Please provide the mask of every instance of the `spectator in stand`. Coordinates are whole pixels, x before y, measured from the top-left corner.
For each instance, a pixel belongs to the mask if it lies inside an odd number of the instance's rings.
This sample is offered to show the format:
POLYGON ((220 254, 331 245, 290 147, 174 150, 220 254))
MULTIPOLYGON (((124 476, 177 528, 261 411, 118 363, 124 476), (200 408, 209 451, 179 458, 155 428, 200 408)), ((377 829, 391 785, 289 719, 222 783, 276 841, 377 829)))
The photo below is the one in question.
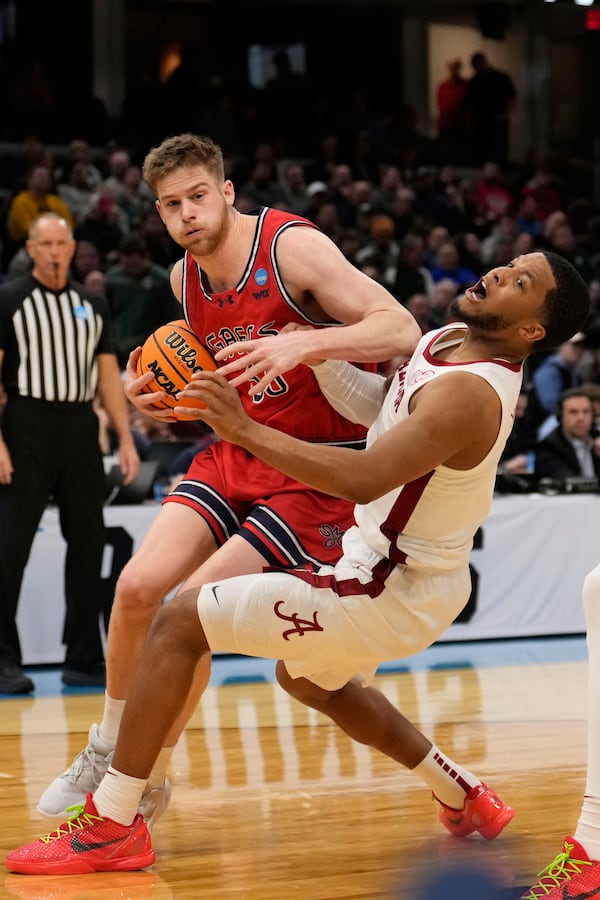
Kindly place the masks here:
POLYGON ((406 308, 410 311, 418 323, 423 333, 430 331, 432 327, 430 316, 431 310, 431 302, 428 294, 413 294, 407 300, 405 304, 406 308))
POLYGON ((338 208, 334 203, 328 200, 320 206, 315 216, 314 221, 321 231, 329 237, 337 244, 342 225, 341 226, 338 208))
POLYGON ((391 208, 391 216, 394 221, 397 237, 400 238, 410 232, 425 232, 427 229, 426 221, 417 213, 415 206, 416 200, 416 192, 410 187, 403 185, 397 189, 391 208))
POLYGON ((137 230, 146 215, 155 205, 154 199, 148 191, 147 186, 143 180, 141 168, 136 165, 130 165, 122 175, 121 188, 115 198, 116 202, 125 215, 128 225, 126 230, 131 231, 137 230))
POLYGON ((423 258, 423 264, 430 269, 434 265, 439 248, 450 239, 450 234, 449 230, 446 226, 434 225, 427 233, 424 253, 423 258))
POLYGON ((481 257, 484 265, 491 266, 496 255, 496 246, 499 241, 506 238, 514 242, 518 234, 518 230, 515 217, 507 213, 502 215, 494 225, 487 236, 481 241, 481 257))
POLYGON ((393 213, 394 203, 398 189, 404 186, 404 182, 401 170, 396 164, 388 164, 382 168, 378 184, 374 187, 372 192, 371 203, 375 212, 379 212, 390 215, 393 213))
POLYGON ((29 170, 26 180, 26 187, 12 198, 8 206, 6 223, 8 236, 14 245, 15 251, 25 244, 32 224, 42 212, 51 211, 55 212, 66 220, 72 228, 76 223, 72 212, 66 203, 54 190, 52 168, 46 164, 36 164, 29 170))
POLYGON ((356 224, 356 206, 353 199, 353 190, 354 180, 351 168, 345 163, 340 163, 334 167, 332 175, 329 182, 329 194, 331 202, 337 207, 340 223, 344 227, 350 227, 356 224))
POLYGON ((436 282, 444 278, 451 278, 457 285, 459 292, 463 291, 472 286, 478 281, 478 275, 470 269, 461 265, 459 255, 458 249, 454 241, 450 240, 441 245, 436 255, 436 264, 429 269, 434 282, 436 282))
POLYGON ((458 292, 458 288, 455 282, 450 278, 443 278, 433 284, 431 296, 430 322, 433 329, 448 323, 450 314, 449 311, 452 303, 457 296, 458 292))
POLYGON ((315 157, 307 173, 307 178, 311 181, 325 182, 327 185, 336 165, 342 162, 340 143, 338 135, 332 131, 327 131, 321 135, 315 157))
POLYGON ((399 245, 396 239, 395 226, 392 218, 383 214, 377 214, 372 217, 370 232, 370 238, 356 254, 356 261, 359 266, 371 257, 376 256, 380 258, 384 267, 385 275, 385 282, 388 286, 393 279, 399 254, 399 245))
POLYGON ((474 198, 478 209, 478 214, 483 223, 494 224, 504 215, 511 213, 515 203, 515 199, 507 186, 499 164, 492 161, 486 161, 481 168, 479 177, 476 181, 474 194, 474 198))
POLYGON ((582 246, 578 244, 574 231, 569 222, 564 222, 566 223, 557 225, 553 228, 548 241, 549 249, 566 258, 576 269, 587 284, 592 280, 594 273, 593 265, 586 250, 582 246))
POLYGON ((375 185, 378 181, 379 173, 379 165, 372 147, 368 129, 365 128, 358 131, 355 137, 353 151, 350 160, 353 175, 356 179, 367 180, 371 185, 375 185))
POLYGON ((431 274, 424 264, 425 241, 421 235, 416 233, 408 233, 400 240, 398 256, 393 277, 390 276, 391 291, 399 302, 405 303, 412 294, 425 294, 432 297, 434 282, 431 274))
POLYGON ((286 205, 288 210, 297 214, 301 214, 306 207, 307 203, 306 187, 307 189, 304 167, 300 162, 293 160, 288 160, 280 166, 279 182, 284 194, 286 205))
MULTIPOLYGON (((111 149, 107 157, 107 165, 108 173, 102 184, 115 200, 119 202, 121 195, 129 193, 124 183, 127 173, 133 162, 129 150, 120 146, 111 149)), ((147 201, 154 203, 154 196, 150 188, 144 182, 139 188, 140 195, 145 197, 147 201)))
POLYGON ((473 231, 466 231, 456 235, 455 241, 459 254, 460 264, 480 276, 489 268, 483 261, 482 256, 482 242, 478 235, 473 231))
POLYGON ((473 74, 468 82, 464 98, 468 145, 473 154, 475 162, 495 161, 503 164, 508 160, 510 147, 510 119, 517 97, 517 92, 511 77, 505 72, 491 66, 485 54, 477 51, 471 58, 473 74))
POLYGON ((564 209, 558 209, 548 214, 548 215, 544 221, 543 226, 542 245, 545 249, 549 249, 553 233, 556 228, 564 224, 568 224, 568 218, 564 209))
POLYGON ((357 265, 356 258, 357 251, 362 247, 362 241, 360 232, 354 228, 340 229, 337 237, 336 242, 343 255, 354 265, 357 265))
POLYGON ((587 392, 582 388, 574 388, 562 393, 559 399, 557 414, 558 424, 550 433, 535 445, 535 473, 537 478, 551 478, 561 482, 571 478, 584 478, 597 482, 600 475, 600 463, 599 448, 597 444, 592 400, 587 392))
POLYGON ((106 277, 105 273, 98 269, 93 269, 86 274, 83 280, 83 284, 86 289, 92 296, 104 298, 106 301, 106 277))
POLYGON ((517 255, 515 249, 515 241, 506 235, 499 237, 495 244, 492 258, 490 262, 492 267, 503 266, 508 265, 517 255))
POLYGON ((99 250, 101 267, 105 267, 117 261, 118 249, 123 239, 128 232, 128 225, 126 217, 116 203, 110 190, 103 184, 93 196, 92 202, 85 217, 75 227, 75 237, 77 241, 87 240, 94 244, 99 250))
POLYGON ((57 193, 71 209, 75 222, 79 222, 85 215, 93 197, 93 190, 88 186, 85 163, 81 160, 73 160, 68 162, 63 170, 63 173, 57 185, 57 193))
POLYGON ((536 198, 533 194, 523 194, 518 201, 515 216, 515 222, 518 232, 528 232, 536 241, 541 238, 543 231, 543 224, 536 198))
POLYGON ((532 474, 532 460, 531 455, 534 451, 536 440, 535 432, 529 427, 526 416, 528 397, 527 389, 523 388, 520 393, 515 409, 513 427, 500 458, 500 464, 498 468, 499 474, 513 475, 532 474))
POLYGON ((257 159, 253 165, 249 177, 241 186, 241 193, 251 198, 255 207, 267 206, 283 209, 287 208, 286 196, 284 191, 277 179, 276 169, 273 163, 267 160, 257 159))
POLYGON ((448 76, 437 85, 436 96, 438 113, 437 126, 437 134, 440 146, 440 158, 454 162, 462 161, 464 150, 466 121, 464 100, 468 82, 462 75, 462 61, 459 57, 447 62, 448 76))
POLYGON ((311 221, 315 222, 320 208, 324 203, 329 202, 329 189, 327 184, 322 181, 314 181, 309 183, 306 189, 307 205, 302 214, 311 221))
POLYGON ((350 196, 354 209, 354 225, 356 225, 356 218, 360 207, 364 205, 372 206, 372 200, 373 186, 371 182, 363 179, 357 179, 353 181, 350 192, 350 196))
POLYGON ((95 244, 88 240, 78 240, 71 264, 71 274, 73 278, 83 284, 88 273, 96 270, 101 269, 101 256, 100 252, 95 244))
POLYGON ((181 305, 176 301, 171 289, 169 271, 150 260, 145 242, 137 233, 131 233, 124 238, 119 248, 119 261, 107 269, 105 283, 107 300, 114 324, 117 357, 122 370, 126 367, 128 357, 132 350, 143 344, 148 335, 160 325, 182 317, 181 305))
POLYGON ((180 258, 181 254, 180 249, 170 236, 155 207, 153 207, 143 218, 138 228, 138 233, 145 241, 150 259, 155 263, 164 267, 168 268, 180 258))
POLYGON ((579 332, 562 344, 551 354, 546 357, 535 369, 529 390, 529 397, 526 414, 529 427, 535 429, 538 439, 547 431, 548 425, 552 425, 557 414, 560 398, 564 391, 581 386, 583 381, 580 369, 584 354, 586 337, 583 332, 579 332))
POLYGON ((539 165, 521 189, 521 196, 530 196, 535 199, 540 220, 545 221, 550 214, 563 208, 562 190, 555 176, 544 161, 540 161, 539 165))
POLYGON ((103 180, 102 173, 94 161, 94 152, 92 147, 88 141, 79 138, 75 138, 69 143, 63 165, 57 169, 55 175, 58 183, 65 181, 65 171, 70 168, 72 164, 77 162, 82 164, 84 175, 84 182, 88 190, 92 192, 98 187, 103 180))
POLYGON ((471 231, 474 226, 473 218, 466 209, 462 188, 462 181, 457 169, 451 165, 442 165, 437 171, 433 185, 435 205, 435 224, 444 226, 453 234, 471 231))
POLYGON ((520 232, 516 237, 513 243, 514 253, 515 257, 531 252, 539 245, 528 232, 520 232))
POLYGON ((8 262, 4 276, 4 280, 10 280, 21 276, 31 271, 33 264, 25 245, 16 252, 8 262))

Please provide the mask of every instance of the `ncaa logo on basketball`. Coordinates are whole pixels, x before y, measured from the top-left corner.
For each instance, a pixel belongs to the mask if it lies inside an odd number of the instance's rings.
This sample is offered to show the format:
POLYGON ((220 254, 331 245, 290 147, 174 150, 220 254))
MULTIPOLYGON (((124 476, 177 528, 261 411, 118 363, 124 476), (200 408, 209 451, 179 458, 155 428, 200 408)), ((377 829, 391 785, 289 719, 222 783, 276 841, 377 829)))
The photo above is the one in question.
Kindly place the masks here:
POLYGON ((257 285, 261 286, 265 285, 268 279, 268 274, 265 268, 261 267, 255 272, 254 279, 257 285))

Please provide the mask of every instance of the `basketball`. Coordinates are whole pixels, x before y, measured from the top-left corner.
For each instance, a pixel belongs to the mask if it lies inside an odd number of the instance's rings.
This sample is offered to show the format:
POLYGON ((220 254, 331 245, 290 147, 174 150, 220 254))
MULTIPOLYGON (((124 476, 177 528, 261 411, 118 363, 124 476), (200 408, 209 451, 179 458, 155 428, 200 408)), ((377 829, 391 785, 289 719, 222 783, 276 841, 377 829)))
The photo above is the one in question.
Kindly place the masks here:
MULTIPOLYGON (((137 371, 138 377, 151 370, 155 377, 144 387, 143 392, 165 391, 167 396, 153 405, 158 409, 172 409, 180 403, 175 397, 189 382, 193 373, 199 369, 215 371, 217 367, 210 353, 189 328, 185 320, 175 320, 159 327, 145 341, 137 363, 137 371)), ((200 409, 205 408, 205 404, 190 399, 185 404, 200 409)), ((177 413, 177 417, 185 419, 185 415, 177 413)))

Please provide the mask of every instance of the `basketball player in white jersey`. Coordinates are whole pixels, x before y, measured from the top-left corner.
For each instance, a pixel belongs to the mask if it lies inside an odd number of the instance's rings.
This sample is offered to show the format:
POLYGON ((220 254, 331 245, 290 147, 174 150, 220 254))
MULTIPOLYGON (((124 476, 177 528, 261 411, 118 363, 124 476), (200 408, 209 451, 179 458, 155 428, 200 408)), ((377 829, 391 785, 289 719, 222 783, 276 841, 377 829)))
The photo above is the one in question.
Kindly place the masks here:
POLYGON ((577 824, 572 836, 567 836, 564 840, 562 849, 551 863, 540 872, 534 885, 522 895, 521 900, 565 900, 570 897, 574 900, 600 896, 600 703, 598 697, 600 682, 600 564, 587 574, 583 586, 583 603, 586 627, 586 640, 588 656, 587 693, 587 768, 584 795, 577 824))
POLYGON ((245 575, 203 585, 165 603, 155 618, 126 706, 112 763, 98 788, 68 822, 45 838, 10 853, 5 861, 10 870, 32 874, 67 874, 73 871, 142 868, 155 861, 149 835, 137 805, 167 733, 182 709, 196 665, 215 650, 277 659, 277 680, 293 697, 327 715, 353 739, 380 750, 419 776, 439 802, 438 817, 450 832, 461 837, 476 831, 488 839, 496 838, 514 814, 482 780, 448 758, 370 683, 380 662, 417 653, 433 643, 451 624, 470 595, 469 556, 474 536, 491 507, 498 461, 509 433, 522 381, 522 363, 533 351, 558 345, 580 329, 590 311, 587 287, 570 263, 555 254, 535 252, 492 270, 455 302, 456 322, 424 335, 411 359, 390 380, 340 361, 312 362, 322 390, 338 412, 369 427, 366 450, 312 445, 250 419, 242 409, 237 392, 225 376, 240 367, 225 365, 218 373, 199 373, 181 395, 181 410, 190 395, 209 405, 200 415, 221 436, 302 482, 355 503, 355 525, 343 535, 343 554, 336 565, 245 575))

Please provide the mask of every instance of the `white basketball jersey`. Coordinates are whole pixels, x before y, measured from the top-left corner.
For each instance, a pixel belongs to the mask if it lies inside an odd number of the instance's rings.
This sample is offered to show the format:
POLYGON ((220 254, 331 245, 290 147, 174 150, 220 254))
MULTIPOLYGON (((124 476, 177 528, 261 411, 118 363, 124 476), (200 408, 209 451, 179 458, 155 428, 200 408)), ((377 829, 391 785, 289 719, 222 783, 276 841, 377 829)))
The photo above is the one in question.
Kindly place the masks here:
MULTIPOLYGON (((391 384, 378 417, 369 430, 367 444, 371 444, 378 436, 409 416, 409 405, 412 395, 430 381, 456 371, 469 372, 486 380, 498 394, 502 409, 502 418, 496 441, 487 456, 476 466, 468 470, 455 470, 442 465, 418 479, 394 489, 375 501, 356 507, 355 516, 358 527, 347 530, 343 542, 344 555, 350 560, 370 572, 384 559, 399 565, 415 566, 446 570, 467 564, 475 533, 490 511, 499 459, 513 424, 515 409, 522 381, 522 366, 499 359, 485 359, 467 363, 453 363, 436 359, 441 349, 462 343, 467 326, 460 323, 452 323, 423 336, 409 362, 398 370, 391 384)), ((459 395, 455 402, 462 403, 459 395)))

